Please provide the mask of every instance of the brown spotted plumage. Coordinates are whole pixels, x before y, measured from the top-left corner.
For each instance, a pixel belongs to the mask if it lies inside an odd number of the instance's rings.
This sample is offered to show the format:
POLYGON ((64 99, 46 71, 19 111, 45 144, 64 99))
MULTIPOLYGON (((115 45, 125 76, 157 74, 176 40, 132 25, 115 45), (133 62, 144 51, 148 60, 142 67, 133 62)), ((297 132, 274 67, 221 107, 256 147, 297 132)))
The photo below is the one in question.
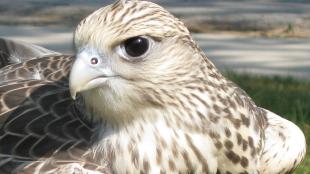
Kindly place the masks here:
POLYGON ((77 52, 75 58, 68 56, 51 56, 27 60, 22 63, 10 65, 1 69, 1 78, 4 82, 0 83, 1 128, 0 151, 1 162, 0 169, 20 173, 34 172, 41 173, 125 173, 194 173, 227 174, 257 174, 290 173, 298 166, 305 154, 305 138, 299 128, 292 123, 264 109, 257 107, 247 94, 233 83, 224 78, 195 43, 184 24, 161 7, 151 2, 132 0, 121 0, 109 6, 97 10, 82 21, 76 29, 74 40, 77 52), (295 142, 301 145, 296 147, 295 142))

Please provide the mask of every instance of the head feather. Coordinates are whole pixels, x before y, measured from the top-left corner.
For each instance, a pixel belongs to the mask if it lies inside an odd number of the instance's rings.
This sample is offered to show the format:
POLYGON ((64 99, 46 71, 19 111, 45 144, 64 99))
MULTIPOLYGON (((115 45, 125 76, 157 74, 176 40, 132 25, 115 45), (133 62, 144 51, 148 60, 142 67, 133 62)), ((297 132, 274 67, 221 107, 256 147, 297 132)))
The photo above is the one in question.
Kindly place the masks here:
POLYGON ((151 107, 158 107, 167 106, 175 102, 188 86, 203 86, 204 83, 208 83, 208 73, 214 74, 218 83, 221 76, 217 72, 212 63, 208 61, 204 54, 198 47, 193 40, 188 30, 182 22, 160 6, 151 2, 131 0, 127 1, 119 1, 114 4, 100 9, 96 11, 83 20, 77 28, 75 34, 75 44, 78 50, 82 50, 86 47, 90 47, 109 59, 109 65, 115 73, 121 76, 123 80, 116 80, 109 83, 109 91, 107 94, 106 89, 98 89, 86 92, 84 97, 88 99, 89 106, 93 107, 92 111, 99 112, 114 119, 129 120, 120 116, 134 117, 138 115, 139 109, 144 110, 151 107), (132 63, 124 61, 115 53, 115 47, 123 43, 125 40, 136 36, 147 36, 153 39, 155 43, 148 55, 143 61, 132 63), (105 102, 108 106, 102 107, 105 102))

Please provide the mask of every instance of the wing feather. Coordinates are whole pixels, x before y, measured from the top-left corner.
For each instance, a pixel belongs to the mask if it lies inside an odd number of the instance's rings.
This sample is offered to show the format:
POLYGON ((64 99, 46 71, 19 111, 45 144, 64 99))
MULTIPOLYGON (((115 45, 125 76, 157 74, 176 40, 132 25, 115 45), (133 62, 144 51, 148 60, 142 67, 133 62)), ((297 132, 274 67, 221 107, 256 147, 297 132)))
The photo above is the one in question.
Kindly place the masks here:
POLYGON ((31 58, 47 56, 54 55, 60 55, 60 53, 52 51, 42 47, 35 45, 18 41, 19 42, 7 39, 1 38, 0 38, 0 68, 1 68, 8 65, 23 62, 31 58))
POLYGON ((0 123, 1 127, 0 132, 0 173, 23 173, 63 171, 67 168, 79 166, 82 170, 86 165, 99 171, 103 170, 101 166, 97 165, 95 160, 92 161, 86 154, 90 154, 89 149, 96 140, 96 134, 97 126, 89 121, 85 119, 82 112, 76 108, 75 104, 71 98, 68 89, 68 74, 74 57, 61 55, 63 56, 50 56, 26 60, 20 63, 8 65, 0 70, 0 123))

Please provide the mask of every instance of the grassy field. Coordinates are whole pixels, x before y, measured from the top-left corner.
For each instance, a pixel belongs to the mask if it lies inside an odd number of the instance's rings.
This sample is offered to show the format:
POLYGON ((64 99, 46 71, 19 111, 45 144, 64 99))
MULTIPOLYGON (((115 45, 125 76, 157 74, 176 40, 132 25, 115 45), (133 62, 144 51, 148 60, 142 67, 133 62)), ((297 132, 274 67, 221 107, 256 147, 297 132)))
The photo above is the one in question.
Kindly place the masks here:
POLYGON ((307 154, 303 162, 295 172, 294 174, 310 174, 310 155, 309 151, 310 145, 310 82, 308 81, 295 80, 291 78, 269 77, 257 76, 243 75, 239 75, 232 73, 225 73, 226 77, 236 83, 250 95, 256 103, 259 106, 263 107, 272 111, 292 121, 298 125, 303 131, 306 137, 307 141, 308 148, 307 154))

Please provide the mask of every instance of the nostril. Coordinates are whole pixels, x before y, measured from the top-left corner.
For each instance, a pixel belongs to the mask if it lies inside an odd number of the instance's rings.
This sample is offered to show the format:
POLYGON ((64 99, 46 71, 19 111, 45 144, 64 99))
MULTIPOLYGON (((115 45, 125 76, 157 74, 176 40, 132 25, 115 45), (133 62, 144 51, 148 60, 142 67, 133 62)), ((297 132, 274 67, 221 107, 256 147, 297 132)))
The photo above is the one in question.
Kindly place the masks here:
POLYGON ((98 62, 98 58, 94 57, 93 58, 92 57, 90 61, 92 65, 94 65, 98 64, 99 60, 98 62))

